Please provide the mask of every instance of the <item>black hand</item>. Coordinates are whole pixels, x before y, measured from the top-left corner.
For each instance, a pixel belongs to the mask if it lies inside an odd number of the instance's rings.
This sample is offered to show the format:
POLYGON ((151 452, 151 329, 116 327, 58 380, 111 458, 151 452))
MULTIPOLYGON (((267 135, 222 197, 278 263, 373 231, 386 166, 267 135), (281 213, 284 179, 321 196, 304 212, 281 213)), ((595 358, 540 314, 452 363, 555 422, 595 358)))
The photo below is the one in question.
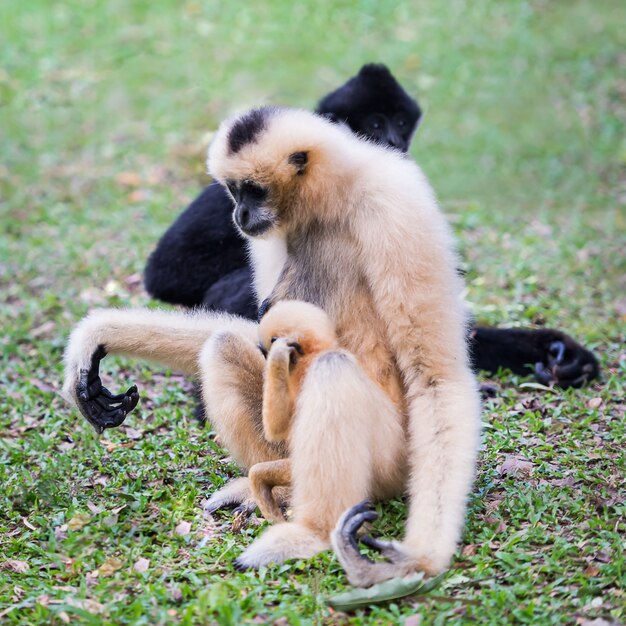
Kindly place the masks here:
POLYGON ((535 375, 538 381, 547 385, 554 384, 563 388, 574 387, 579 387, 598 377, 600 372, 598 362, 594 355, 568 336, 563 334, 561 338, 551 341, 548 345, 543 359, 535 364, 535 375))
POLYGON ((98 433, 102 433, 104 429, 118 426, 122 424, 128 414, 137 406, 139 399, 136 386, 132 386, 124 393, 114 395, 103 386, 99 374, 99 363, 106 355, 105 347, 100 344, 92 356, 90 369, 80 369, 80 376, 76 388, 77 403, 81 412, 98 433))

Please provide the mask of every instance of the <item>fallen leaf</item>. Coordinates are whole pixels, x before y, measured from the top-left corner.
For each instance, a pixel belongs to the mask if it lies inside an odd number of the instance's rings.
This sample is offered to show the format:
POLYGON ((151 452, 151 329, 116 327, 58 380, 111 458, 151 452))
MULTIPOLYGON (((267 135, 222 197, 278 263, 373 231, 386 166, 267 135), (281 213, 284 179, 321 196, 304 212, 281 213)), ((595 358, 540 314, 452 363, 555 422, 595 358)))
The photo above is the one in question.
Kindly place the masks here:
POLYGON ((183 595, 181 589, 177 587, 176 587, 171 590, 170 598, 175 602, 181 602, 183 598, 183 595))
POLYGON ((468 544, 463 547, 462 551, 462 555, 465 556, 472 556, 476 554, 477 549, 477 545, 475 544, 468 544))
POLYGON ((501 476, 505 476, 509 475, 514 477, 522 475, 529 475, 531 472, 534 465, 532 462, 512 456, 508 456, 500 466, 495 469, 501 476))
POLYGON ((68 604, 71 606, 85 610, 90 613, 95 614, 100 614, 103 610, 103 605, 94 600, 89 599, 75 598, 69 597, 64 599, 64 603, 68 604))
POLYGON ((49 606, 50 600, 49 596, 44 594, 37 597, 37 603, 43 607, 46 608, 49 606))
POLYGON ((123 567, 123 562, 115 557, 110 558, 106 559, 104 563, 98 568, 100 575, 107 577, 112 575, 123 567))
POLYGON ((116 176, 116 180, 120 185, 129 186, 138 186, 142 184, 142 179, 140 175, 134 172, 121 172, 116 176))
POLYGON ((31 337, 38 338, 52 333, 56 329, 56 325, 54 321, 50 320, 30 330, 31 337))
POLYGON ((143 435, 143 433, 131 427, 126 427, 125 429, 125 433, 130 439, 135 440, 141 439, 143 435))
POLYGON ((593 557, 598 561, 604 563, 609 563, 611 559, 611 556, 609 552, 605 551, 600 551, 593 557))
POLYGON ((405 618, 404 622, 404 626, 418 626, 421 622, 421 616, 418 614, 414 615, 412 615, 405 618))
POLYGON ((598 567, 597 566, 593 564, 589 564, 584 571, 584 574, 591 577, 594 577, 598 575, 600 571, 598 567))
POLYGON ((183 521, 177 525, 175 529, 175 533, 180 536, 184 536, 190 533, 191 528, 191 524, 189 522, 183 521))
POLYGON ((87 505, 87 506, 93 515, 97 515, 102 512, 103 509, 92 502, 88 500, 87 505))
POLYGON ((144 558, 139 558, 135 563, 133 567, 134 571, 140 573, 146 572, 148 570, 149 564, 149 560, 144 558))
POLYGON ((587 402, 587 406, 592 409, 595 409, 599 407, 602 403, 602 398, 600 397, 596 397, 589 399, 587 402))
POLYGON ((25 573, 31 568, 27 562, 18 560, 8 560, 0 563, 0 570, 9 570, 18 573, 25 573))
POLYGON ((91 518, 88 514, 84 513, 79 513, 72 517, 67 524, 68 528, 73 531, 76 531, 81 529, 90 522, 91 518))
POLYGON ((27 518, 23 517, 22 520, 25 526, 31 530, 36 531, 37 529, 36 527, 29 522, 27 518))
POLYGON ((40 391, 47 393, 56 393, 57 389, 46 383, 40 380, 34 378, 29 381, 32 386, 36 388, 40 391))

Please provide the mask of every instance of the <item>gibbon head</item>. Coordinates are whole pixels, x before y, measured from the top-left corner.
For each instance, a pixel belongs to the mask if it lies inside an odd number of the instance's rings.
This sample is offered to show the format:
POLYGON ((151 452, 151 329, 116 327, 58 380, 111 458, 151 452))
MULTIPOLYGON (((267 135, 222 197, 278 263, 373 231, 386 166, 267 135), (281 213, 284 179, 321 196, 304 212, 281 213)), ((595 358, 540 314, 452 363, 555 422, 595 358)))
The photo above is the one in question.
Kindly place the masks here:
POLYGON ((291 300, 282 300, 273 305, 271 309, 264 315, 259 324, 259 338, 260 346, 266 353, 276 338, 282 337, 299 344, 305 354, 311 354, 337 347, 337 339, 334 324, 322 309, 312 304, 301 301, 291 300))
POLYGON ((340 87, 326 96, 319 102, 316 111, 329 119, 347 124, 354 133, 370 138, 379 143, 407 152, 413 136, 421 120, 422 112, 418 102, 405 91, 385 65, 369 63, 363 66, 357 74, 340 87))
POLYGON ((233 218, 238 228, 248 237, 261 237, 276 229, 288 230, 293 225, 317 217, 305 207, 313 207, 318 214, 331 205, 338 206, 348 184, 347 176, 358 168, 358 153, 354 144, 366 144, 354 137, 348 129, 308 111, 273 107, 256 108, 221 124, 209 151, 208 162, 209 173, 228 190, 235 204, 233 218))

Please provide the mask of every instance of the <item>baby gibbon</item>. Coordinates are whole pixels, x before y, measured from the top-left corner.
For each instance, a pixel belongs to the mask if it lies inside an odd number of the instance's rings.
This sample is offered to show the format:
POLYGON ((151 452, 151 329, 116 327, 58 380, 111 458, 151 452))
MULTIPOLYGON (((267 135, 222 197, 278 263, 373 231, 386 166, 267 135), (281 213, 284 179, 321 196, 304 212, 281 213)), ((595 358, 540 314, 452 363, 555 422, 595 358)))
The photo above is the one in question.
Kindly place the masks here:
MULTIPOLYGON (((265 314, 259 325, 259 347, 267 355, 263 391, 263 427, 266 439, 273 442, 288 441, 296 405, 304 378, 315 359, 326 352, 339 348, 333 323, 320 308, 306 302, 285 300, 278 303, 265 314)), ((254 464, 249 471, 250 485, 253 497, 265 519, 277 522, 284 521, 284 516, 272 492, 273 487, 291 485, 291 464, 288 458, 254 464)))

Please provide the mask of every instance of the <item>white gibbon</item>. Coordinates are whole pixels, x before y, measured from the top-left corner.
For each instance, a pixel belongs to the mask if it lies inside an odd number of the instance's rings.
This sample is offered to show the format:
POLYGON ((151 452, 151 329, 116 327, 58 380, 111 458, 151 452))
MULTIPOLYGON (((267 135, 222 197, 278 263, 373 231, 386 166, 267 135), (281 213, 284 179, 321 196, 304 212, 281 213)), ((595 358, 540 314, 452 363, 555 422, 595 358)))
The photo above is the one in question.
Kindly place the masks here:
MULTIPOLYGON (((201 312, 189 315, 146 310, 104 310, 88 316, 73 332, 66 353, 66 391, 97 430, 120 423, 137 402, 136 389, 114 396, 99 384, 98 362, 106 352, 152 359, 200 378, 208 417, 231 456, 246 470, 261 462, 290 458, 292 521, 271 526, 237 558, 238 567, 255 567, 292 558, 308 558, 333 544, 352 584, 364 586, 417 570, 433 575, 448 566, 461 535, 469 490, 473 481, 480 434, 480 397, 468 360, 466 319, 451 233, 421 170, 402 153, 355 137, 350 131, 306 111, 261 107, 226 122, 221 126, 209 151, 209 172, 228 189, 234 200, 234 221, 251 243, 258 297, 272 305, 283 300, 300 300, 321 307, 335 327, 338 346, 315 358, 301 384, 287 440, 272 440, 263 424, 263 389, 265 361, 256 343, 257 325, 237 317, 201 312), (381 499, 405 493, 409 495, 409 512, 403 542, 385 542, 365 537, 360 540, 382 552, 387 560, 374 563, 359 554, 357 532, 362 523, 375 515, 362 500, 381 499)), ((242 501, 251 493, 248 479, 234 481, 212 499, 214 507, 242 501)))

